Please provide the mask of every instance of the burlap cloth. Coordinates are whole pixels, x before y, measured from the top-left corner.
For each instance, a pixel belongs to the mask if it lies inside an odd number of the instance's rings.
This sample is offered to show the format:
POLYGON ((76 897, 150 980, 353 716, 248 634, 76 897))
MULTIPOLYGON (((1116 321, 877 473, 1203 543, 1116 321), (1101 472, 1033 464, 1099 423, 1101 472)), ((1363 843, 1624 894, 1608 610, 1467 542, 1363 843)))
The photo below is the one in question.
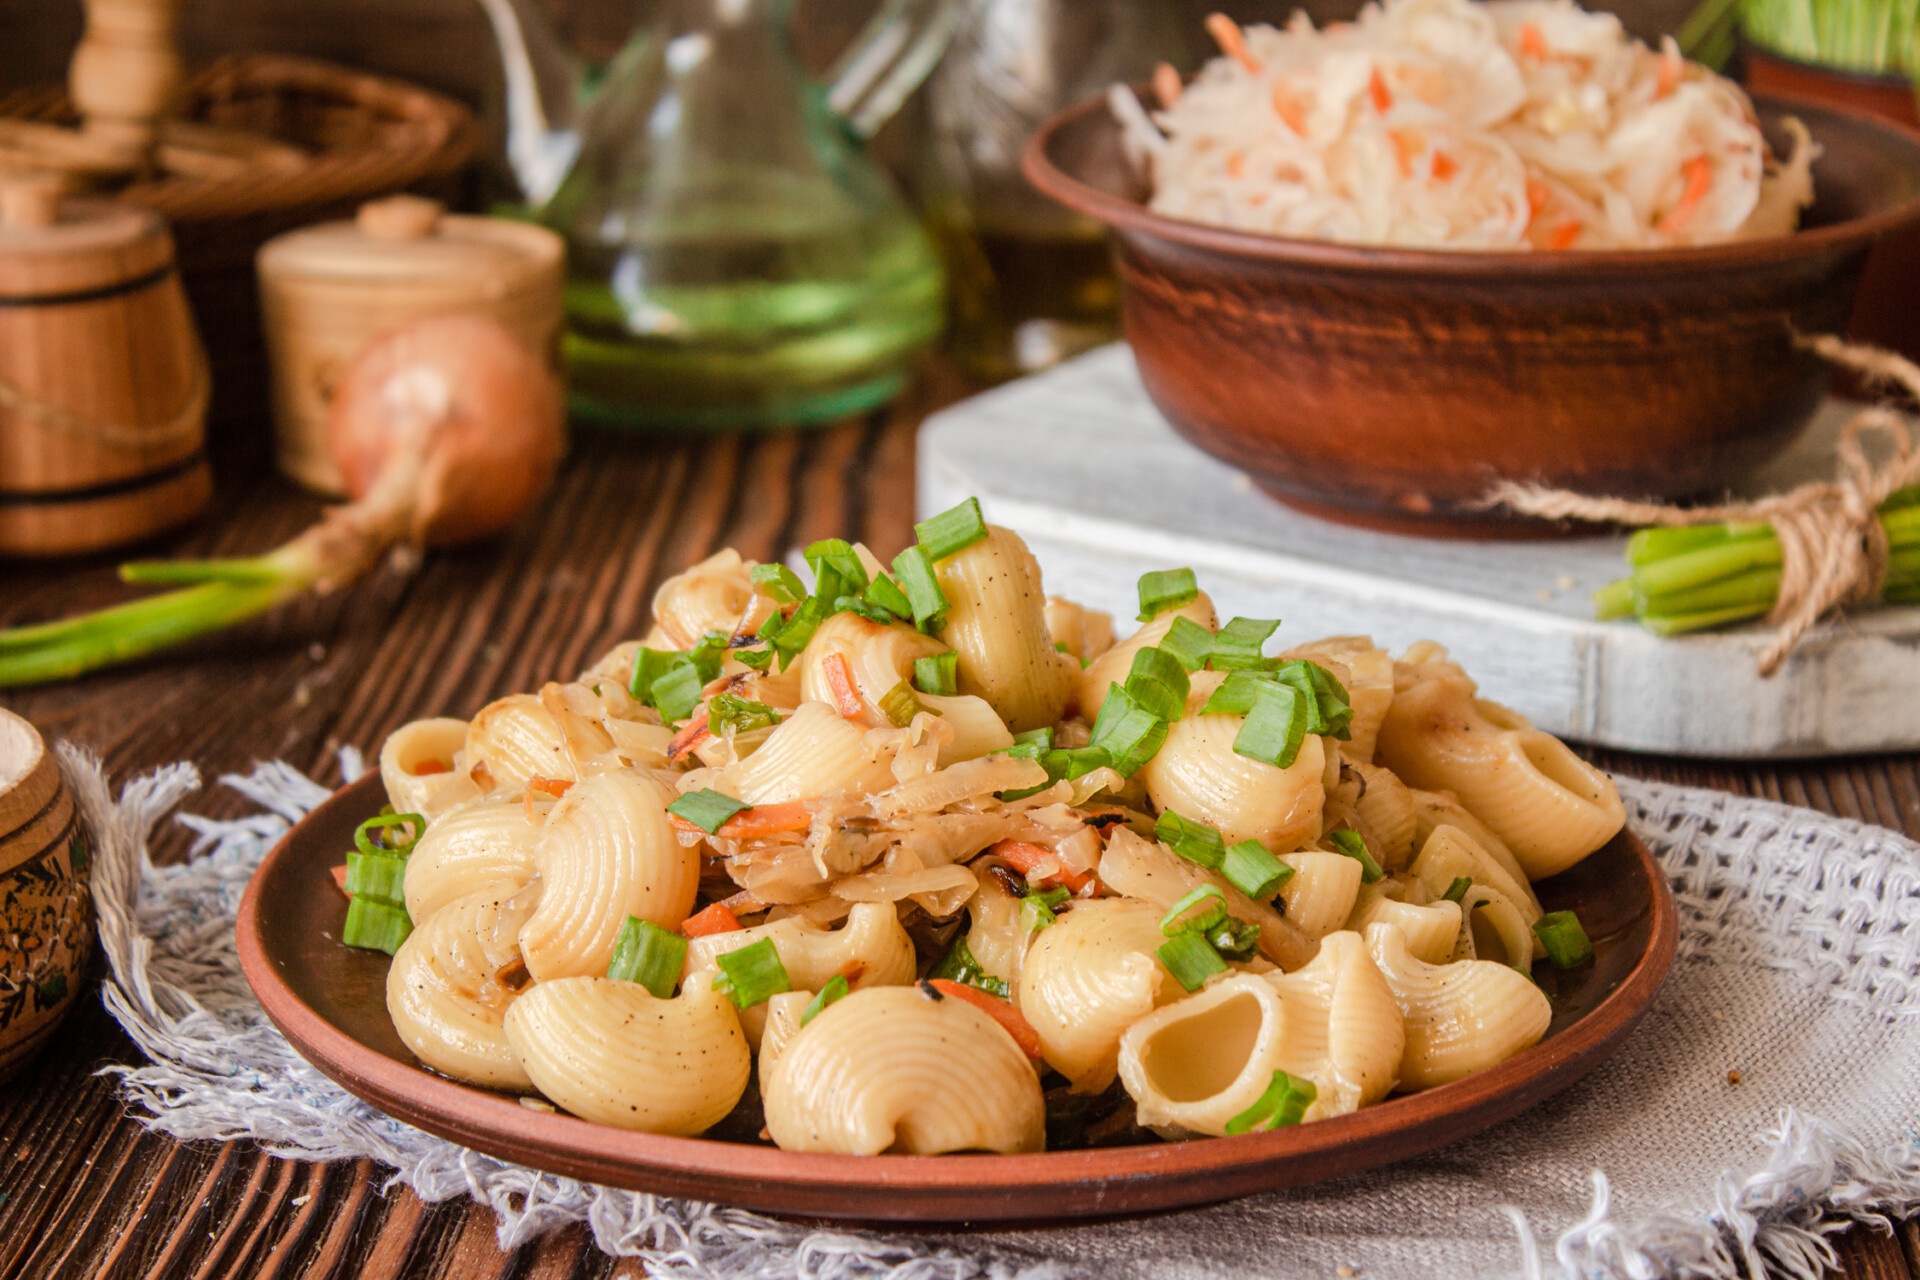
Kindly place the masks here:
POLYGON ((644 1258, 656 1277, 1075 1277, 1450 1277, 1560 1274, 1603 1277, 1816 1275, 1828 1256, 1823 1234, 1846 1220, 1882 1221, 1920 1207, 1920 846, 1883 829, 1718 793, 1623 781, 1631 822, 1668 869, 1682 912, 1678 962, 1652 1013, 1612 1061, 1555 1099, 1482 1135, 1375 1173, 1192 1211, 1050 1230, 876 1234, 808 1228, 733 1209, 588 1186, 480 1156, 391 1120, 341 1091, 298 1057, 265 1019, 238 972, 231 924, 244 884, 267 847, 327 793, 284 764, 223 780, 261 805, 260 815, 232 823, 182 817, 203 836, 192 862, 155 868, 145 853, 152 825, 199 784, 193 768, 180 764, 129 784, 113 798, 94 760, 63 747, 63 765, 96 835, 95 898, 111 972, 104 1003, 152 1060, 149 1066, 110 1068, 149 1126, 183 1139, 253 1139, 289 1159, 373 1158, 430 1202, 465 1193, 494 1207, 505 1249, 565 1222, 586 1221, 601 1249, 644 1258))

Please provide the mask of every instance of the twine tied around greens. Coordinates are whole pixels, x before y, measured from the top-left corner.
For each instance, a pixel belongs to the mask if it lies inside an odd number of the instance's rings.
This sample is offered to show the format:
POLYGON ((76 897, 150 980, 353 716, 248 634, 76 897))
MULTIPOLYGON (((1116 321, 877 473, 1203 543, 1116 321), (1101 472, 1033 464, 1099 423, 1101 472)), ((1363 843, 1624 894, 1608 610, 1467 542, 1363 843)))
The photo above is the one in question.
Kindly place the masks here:
MULTIPOLYGON (((1920 482, 1920 457, 1906 420, 1885 403, 1863 408, 1844 425, 1837 442, 1838 474, 1834 480, 1809 482, 1783 493, 1753 500, 1691 507, 1590 495, 1503 480, 1490 493, 1485 502, 1541 518, 1641 526, 1675 527, 1713 523, 1765 521, 1772 526, 1781 548, 1781 579, 1777 598, 1765 620, 1775 628, 1773 640, 1759 658, 1756 668, 1762 677, 1771 677, 1814 624, 1831 608, 1877 597, 1890 561, 1887 535, 1877 516, 1879 506, 1898 489, 1920 482), (1890 454, 1878 464, 1869 457, 1864 442, 1875 434, 1889 441, 1890 454)), ((1794 335, 1795 345, 1861 376, 1867 385, 1896 387, 1920 404, 1920 366, 1893 352, 1827 335, 1794 335)))

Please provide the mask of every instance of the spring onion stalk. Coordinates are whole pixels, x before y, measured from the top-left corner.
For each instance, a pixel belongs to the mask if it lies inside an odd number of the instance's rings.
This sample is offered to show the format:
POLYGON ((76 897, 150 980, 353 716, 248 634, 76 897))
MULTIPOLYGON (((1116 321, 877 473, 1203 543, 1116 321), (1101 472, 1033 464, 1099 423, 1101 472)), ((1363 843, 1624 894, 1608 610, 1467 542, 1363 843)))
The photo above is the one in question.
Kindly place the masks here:
POLYGON ((1801 61, 1856 72, 1887 75, 1919 71, 1920 0, 1739 0, 1739 22, 1747 38, 1762 48, 1801 61))

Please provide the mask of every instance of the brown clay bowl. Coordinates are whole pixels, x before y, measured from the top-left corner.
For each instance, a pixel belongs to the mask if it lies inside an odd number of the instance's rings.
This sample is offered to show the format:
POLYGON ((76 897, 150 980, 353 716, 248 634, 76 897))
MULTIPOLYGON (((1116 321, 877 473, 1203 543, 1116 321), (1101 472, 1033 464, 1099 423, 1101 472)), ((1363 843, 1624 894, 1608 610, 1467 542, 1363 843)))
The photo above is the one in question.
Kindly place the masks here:
POLYGON ((1596 962, 1563 975, 1541 964, 1535 972, 1553 997, 1554 1017, 1546 1039, 1508 1062, 1460 1081, 1332 1120, 1242 1137, 1018 1155, 842 1156, 787 1152, 759 1142, 649 1135, 528 1109, 509 1095, 461 1084, 423 1069, 401 1042, 385 1009, 387 956, 339 945, 346 905, 328 873, 352 846, 352 833, 385 799, 377 774, 340 791, 288 834, 257 869, 240 906, 236 929, 241 968, 268 1015, 303 1056, 348 1091, 407 1123, 480 1151, 590 1182, 798 1215, 872 1222, 1032 1221, 1105 1216, 1202 1204, 1383 1166, 1476 1133, 1570 1086, 1610 1056, 1646 1013, 1674 958, 1678 920, 1666 879, 1642 843, 1626 833, 1570 871, 1536 886, 1547 910, 1576 909, 1595 940, 1596 962))
POLYGON ((1798 115, 1824 150, 1814 169, 1817 199, 1796 235, 1695 248, 1549 253, 1491 253, 1377 248, 1264 236, 1163 217, 1144 208, 1145 178, 1122 154, 1119 128, 1102 99, 1057 114, 1029 142, 1024 172, 1046 194, 1114 230, 1125 326, 1147 391, 1175 428, 1198 447, 1242 469, 1279 500, 1334 519, 1427 534, 1537 533, 1475 505, 1496 478, 1538 482, 1595 494, 1672 499, 1719 491, 1785 449, 1823 395, 1830 373, 1790 336, 1844 330, 1867 251, 1886 233, 1920 221, 1920 133, 1832 107, 1761 96, 1758 111, 1778 146, 1782 115, 1798 115))

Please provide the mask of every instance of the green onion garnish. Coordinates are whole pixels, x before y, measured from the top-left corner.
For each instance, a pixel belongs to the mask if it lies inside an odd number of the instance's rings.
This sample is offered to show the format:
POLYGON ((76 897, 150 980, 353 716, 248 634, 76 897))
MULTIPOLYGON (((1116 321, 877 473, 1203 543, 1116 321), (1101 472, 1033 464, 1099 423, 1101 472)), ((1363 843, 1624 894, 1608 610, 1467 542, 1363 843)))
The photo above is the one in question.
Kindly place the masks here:
POLYGON ((1294 868, 1276 858, 1260 841, 1248 839, 1226 849, 1220 869, 1227 880, 1250 899, 1260 900, 1268 898, 1295 875, 1294 868))
POLYGON ((920 691, 933 696, 951 697, 957 695, 957 652, 949 652, 916 659, 913 666, 913 685, 920 691))
POLYGON ((1466 894, 1472 887, 1472 880, 1467 877, 1455 877, 1441 900, 1457 903, 1463 903, 1466 894))
POLYGON ((882 626, 890 625, 894 620, 894 615, 886 609, 870 602, 862 596, 857 596, 842 594, 833 600, 833 613, 848 612, 855 613, 869 621, 882 626))
POLYGON ((367 820, 358 826, 354 834, 354 845, 363 855, 392 854, 403 856, 410 852, 426 829, 426 819, 418 813, 383 813, 367 820), (398 828, 407 828, 404 838, 395 833, 398 828))
POLYGON ((849 994, 849 984, 844 975, 835 974, 812 999, 805 1008, 801 1016, 800 1025, 805 1026, 827 1007, 849 994))
POLYGON ((341 939, 346 946, 381 951, 392 956, 412 931, 412 924, 405 908, 357 896, 350 900, 341 939))
POLYGON ((758 672, 765 673, 770 669, 776 653, 770 648, 757 648, 755 649, 737 649, 732 653, 735 660, 758 672))
POLYGON ((910 682, 902 679, 878 701, 878 708, 896 727, 905 727, 910 724, 915 716, 925 709, 918 699, 910 682))
POLYGON ((1092 729, 1090 745, 1104 748, 1112 758, 1112 766, 1124 776, 1130 776, 1155 755, 1166 740, 1168 729, 1166 721, 1141 705, 1118 683, 1110 685, 1109 692, 1092 729))
POLYGON ((783 669, 807 647, 818 627, 829 615, 828 605, 816 596, 809 596, 770 639, 770 644, 781 655, 783 669))
POLYGON ((780 721, 779 713, 767 705, 733 694, 718 694, 708 703, 707 724, 709 733, 719 735, 730 731, 737 734, 775 725, 780 721))
POLYGON ((866 589, 869 580, 865 567, 851 545, 843 539, 831 538, 815 542, 806 549, 804 556, 815 575, 814 595, 824 600, 835 601, 842 596, 857 596, 866 589))
POLYGON ((1236 735, 1232 750, 1237 754, 1285 769, 1294 763, 1305 737, 1310 699, 1304 697, 1290 687, 1266 680, 1256 691, 1254 704, 1236 735))
POLYGON ((1184 932, 1172 937, 1158 947, 1157 953, 1166 970, 1189 992, 1197 990, 1213 975, 1226 971, 1228 966, 1207 938, 1200 933, 1184 932))
POLYGON ((1014 735, 1014 746, 1005 750, 1006 754, 1029 758, 1036 758, 1053 749, 1054 731, 1050 725, 1014 735))
POLYGON ((1227 906, 1224 894, 1217 886, 1209 883, 1196 886, 1175 902, 1164 915, 1160 925, 1162 934, 1169 937, 1188 932, 1207 933, 1227 920, 1227 906))
POLYGON ((1175 619, 1158 647, 1179 662, 1185 670, 1192 672, 1204 666, 1212 650, 1213 634, 1183 614, 1175 619))
POLYGON ((865 593, 865 600, 894 617, 910 620, 913 615, 912 606, 906 595, 889 575, 881 572, 868 586, 865 593))
POLYGON ((715 790, 701 789, 681 796, 667 807, 667 812, 684 820, 710 834, 715 834, 722 825, 738 813, 751 807, 738 799, 715 790))
POLYGON ((687 719, 699 703, 705 683, 695 665, 689 661, 672 667, 654 681, 651 690, 651 700, 664 721, 676 723, 687 719))
POLYGON ((986 537, 987 531, 977 499, 970 497, 954 508, 914 525, 917 544, 923 548, 930 561, 937 562, 986 537))
POLYGON ((1243 960, 1251 957, 1257 949, 1260 939, 1260 930, 1257 925, 1228 916, 1226 920, 1207 932, 1207 940, 1226 958, 1243 960))
POLYGON ((347 856, 346 892, 354 898, 364 898, 394 906, 405 906, 404 885, 407 863, 405 856, 383 852, 367 853, 356 851, 347 856))
POLYGON ((905 549, 894 561, 892 567, 899 585, 909 600, 914 622, 923 631, 934 629, 949 607, 925 549, 916 544, 905 549))
POLYGON ((1057 921, 1053 908, 1058 902, 1048 902, 1047 894, 1028 894, 1021 900, 1021 924, 1024 931, 1036 932, 1050 926, 1057 921))
POLYGON ((1171 809, 1160 814, 1155 825, 1155 837, 1179 856, 1209 869, 1219 869, 1224 862, 1225 852, 1223 837, 1215 827, 1186 818, 1171 809))
POLYGON ((929 974, 929 978, 947 979, 972 986, 1004 999, 1010 994, 1005 981, 986 972, 967 946, 966 935, 962 933, 956 936, 947 953, 929 974))
POLYGON ((1042 753, 1038 758, 1047 769, 1051 780, 1075 780, 1099 768, 1113 767, 1113 759, 1104 747, 1090 745, 1078 748, 1053 748, 1042 753))
POLYGON ((1254 619, 1236 616, 1214 635, 1208 665, 1214 670, 1238 670, 1261 669, 1271 665, 1261 652, 1265 642, 1281 624, 1278 619, 1254 619))
POLYGON ((1347 826, 1331 832, 1327 838, 1337 852, 1360 861, 1362 868, 1362 883, 1371 884, 1380 881, 1385 873, 1371 853, 1359 832, 1347 826))
POLYGON ((1261 689, 1273 683, 1272 673, 1246 670, 1237 670, 1231 672, 1209 697, 1200 714, 1248 715, 1258 700, 1261 689))
POLYGON ((1572 969, 1590 962, 1594 957, 1592 945, 1575 913, 1571 911, 1558 911, 1543 915, 1532 927, 1534 933, 1540 938, 1549 961, 1558 969, 1572 969))
POLYGON ((760 640, 770 643, 778 636, 785 627, 787 619, 784 614, 776 610, 767 617, 756 631, 756 635, 760 640))
POLYGON ((1169 723, 1178 721, 1184 713, 1190 686, 1188 673, 1179 660, 1157 648, 1146 648, 1136 652, 1130 673, 1124 686, 1128 693, 1141 707, 1169 723))
MULTIPOLYGON (((652 686, 654 681, 684 656, 676 652, 656 650, 642 647, 636 655, 634 669, 629 685, 629 691, 632 697, 646 705, 652 705, 652 686)), ((778 621, 779 615, 775 613, 769 621, 778 621)))
POLYGON ((1325 727, 1317 731, 1340 740, 1350 740, 1352 719, 1354 714, 1347 691, 1329 670, 1316 663, 1303 662, 1313 683, 1317 708, 1325 727))
POLYGON ((724 657, 730 643, 729 633, 715 631, 705 634, 685 655, 686 660, 692 663, 703 683, 714 679, 720 674, 724 657))
POLYGON ((771 938, 763 938, 756 943, 715 957, 723 976, 714 983, 714 988, 723 992, 742 1010, 754 1007, 772 996, 792 989, 789 977, 771 938))
POLYGON ((1192 568, 1178 568, 1169 570, 1155 571, 1142 575, 1138 583, 1138 595, 1140 606, 1139 621, 1150 621, 1161 612, 1179 606, 1195 599, 1198 594, 1197 580, 1192 568))
POLYGON ((1269 1086, 1250 1108, 1227 1122, 1224 1131, 1229 1136, 1294 1126, 1301 1122, 1306 1112, 1317 1099, 1317 1088, 1311 1080, 1293 1076, 1283 1071, 1276 1071, 1269 1086))
POLYGON ((621 930, 605 976, 611 979, 637 982, 658 999, 671 999, 679 981, 688 948, 688 939, 641 918, 628 916, 621 930))
POLYGON ((782 605, 798 603, 808 594, 798 575, 785 565, 778 563, 761 563, 750 572, 750 579, 759 593, 782 605))

